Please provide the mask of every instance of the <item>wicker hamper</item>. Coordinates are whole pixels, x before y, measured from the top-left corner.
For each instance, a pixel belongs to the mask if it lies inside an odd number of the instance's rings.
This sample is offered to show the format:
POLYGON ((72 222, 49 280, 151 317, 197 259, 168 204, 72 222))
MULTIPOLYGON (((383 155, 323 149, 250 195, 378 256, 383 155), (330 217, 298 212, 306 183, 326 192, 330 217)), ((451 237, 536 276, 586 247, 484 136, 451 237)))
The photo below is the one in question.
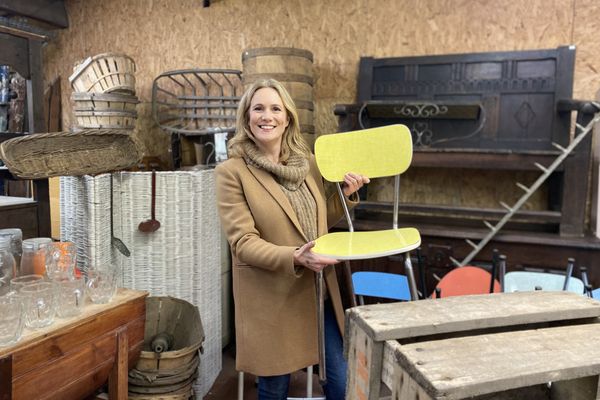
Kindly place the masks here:
POLYGON ((106 264, 111 263, 120 267, 122 271, 122 282, 125 287, 146 290, 154 296, 171 296, 188 301, 199 309, 205 336, 198 375, 194 388, 197 395, 203 397, 209 390, 221 369, 221 231, 216 209, 214 173, 212 169, 195 171, 156 172, 156 218, 161 224, 160 229, 152 233, 144 233, 138 230, 138 224, 150 217, 151 172, 123 172, 113 174, 113 197, 114 234, 126 244, 131 252, 129 259, 111 247, 110 208, 110 175, 75 177, 62 177, 60 194, 61 214, 61 239, 78 243, 78 266, 84 270, 90 264, 106 264))
POLYGON ((4 162, 11 173, 19 178, 30 179, 37 179, 58 176, 96 174, 125 169, 137 164, 141 157, 137 144, 129 134, 121 130, 101 129, 90 129, 77 132, 62 132, 39 134, 31 134, 5 141, 0 144, 0 157, 4 162))

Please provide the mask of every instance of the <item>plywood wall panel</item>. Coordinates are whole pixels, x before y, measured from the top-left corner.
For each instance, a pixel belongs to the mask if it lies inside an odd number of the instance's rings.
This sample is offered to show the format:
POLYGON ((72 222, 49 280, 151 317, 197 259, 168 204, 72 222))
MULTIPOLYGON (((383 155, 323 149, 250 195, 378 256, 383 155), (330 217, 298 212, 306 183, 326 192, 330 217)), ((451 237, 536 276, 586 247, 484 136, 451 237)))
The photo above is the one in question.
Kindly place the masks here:
POLYGON ((493 51, 506 51, 556 47, 569 43, 572 24, 572 7, 574 0, 520 0, 499 2, 491 0, 369 0, 369 26, 378 28, 368 30, 368 44, 369 54, 378 57, 493 51))
MULTIPOLYGON (((595 0, 516 0, 501 2, 490 0, 299 0, 278 1, 213 0, 209 8, 203 8, 200 0, 65 0, 71 28, 58 32, 57 38, 45 47, 45 77, 48 82, 60 75, 63 87, 63 124, 68 127, 71 121, 70 86, 67 80, 74 62, 88 56, 108 51, 123 52, 133 57, 137 64, 137 94, 141 101, 136 133, 147 149, 147 153, 168 160, 169 139, 151 119, 151 88, 153 79, 164 71, 187 68, 225 68, 242 69, 241 54, 245 48, 281 46, 303 48, 314 54, 315 102, 314 121, 317 134, 337 131, 337 118, 332 114, 335 104, 355 101, 358 64, 361 56, 388 57, 474 52, 540 49, 572 44, 577 46, 575 98, 592 99, 600 84, 600 48, 599 27, 600 4, 595 0)), ((405 185, 407 195, 415 201, 454 204, 459 200, 474 205, 495 207, 498 200, 509 201, 520 193, 512 187, 518 177, 501 175, 506 184, 465 171, 462 175, 467 187, 456 193, 452 186, 436 192, 432 188, 437 188, 451 172, 423 169, 405 185)), ((546 207, 544 194, 530 202, 533 209, 546 207)))
POLYGON ((573 31, 574 43, 577 43, 577 58, 575 74, 574 97, 581 99, 595 99, 596 93, 600 87, 600 7, 600 3, 596 0, 577 0, 576 4, 573 31))

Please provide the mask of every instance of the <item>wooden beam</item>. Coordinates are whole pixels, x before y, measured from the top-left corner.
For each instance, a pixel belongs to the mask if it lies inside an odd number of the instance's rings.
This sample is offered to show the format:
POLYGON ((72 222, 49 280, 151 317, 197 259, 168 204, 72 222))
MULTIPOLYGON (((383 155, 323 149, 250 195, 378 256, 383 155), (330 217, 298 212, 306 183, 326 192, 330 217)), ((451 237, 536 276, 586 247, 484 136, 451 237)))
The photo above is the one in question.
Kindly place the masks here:
POLYGON ((49 24, 57 28, 68 28, 69 26, 67 14, 63 0, 21 0, 17 1, 11 0, 0 0, 0 11, 4 11, 10 13, 38 20, 49 24))

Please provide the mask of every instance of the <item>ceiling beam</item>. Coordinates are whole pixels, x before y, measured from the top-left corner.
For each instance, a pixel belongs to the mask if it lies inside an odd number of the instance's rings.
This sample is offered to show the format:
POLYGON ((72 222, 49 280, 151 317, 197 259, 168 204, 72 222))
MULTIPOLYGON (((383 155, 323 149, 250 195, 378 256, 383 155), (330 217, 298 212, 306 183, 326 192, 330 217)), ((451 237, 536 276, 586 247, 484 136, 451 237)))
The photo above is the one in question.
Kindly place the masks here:
POLYGON ((13 0, 0 0, 0 11, 33 19, 47 23, 57 28, 69 28, 67 13, 63 0, 21 0, 17 1, 13 0))

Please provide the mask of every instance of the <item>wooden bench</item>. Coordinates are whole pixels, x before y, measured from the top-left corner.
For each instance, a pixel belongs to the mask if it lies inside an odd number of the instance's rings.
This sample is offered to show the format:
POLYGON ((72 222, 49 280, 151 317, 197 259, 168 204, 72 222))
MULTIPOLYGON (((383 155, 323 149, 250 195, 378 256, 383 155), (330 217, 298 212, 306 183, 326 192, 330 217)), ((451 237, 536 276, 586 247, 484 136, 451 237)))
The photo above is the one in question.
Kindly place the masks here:
POLYGON ((481 399, 596 399, 600 364, 600 348, 595 340, 600 334, 600 302, 573 293, 539 291, 456 297, 412 302, 383 304, 351 308, 346 315, 346 349, 348 360, 348 399, 377 399, 381 397, 401 400, 456 399, 472 398, 481 399), (547 382, 554 382, 549 389, 547 382))

